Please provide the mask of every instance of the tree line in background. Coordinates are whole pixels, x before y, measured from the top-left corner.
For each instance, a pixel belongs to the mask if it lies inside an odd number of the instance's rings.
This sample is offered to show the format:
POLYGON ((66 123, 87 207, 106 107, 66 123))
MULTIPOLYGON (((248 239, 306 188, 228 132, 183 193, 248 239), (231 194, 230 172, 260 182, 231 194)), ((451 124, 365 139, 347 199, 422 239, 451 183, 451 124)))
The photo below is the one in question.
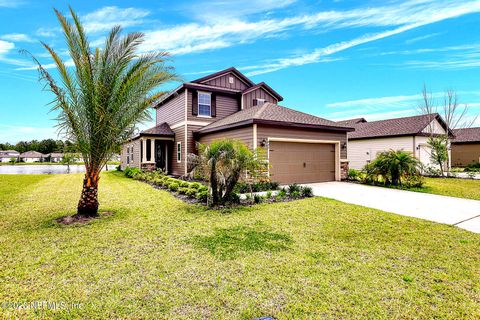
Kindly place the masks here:
POLYGON ((78 151, 76 146, 70 141, 66 140, 66 141, 50 139, 46 139, 42 140, 20 141, 16 144, 4 143, 0 143, 0 150, 15 150, 21 153, 29 151, 36 151, 45 154, 56 152, 63 153, 77 153, 78 151))

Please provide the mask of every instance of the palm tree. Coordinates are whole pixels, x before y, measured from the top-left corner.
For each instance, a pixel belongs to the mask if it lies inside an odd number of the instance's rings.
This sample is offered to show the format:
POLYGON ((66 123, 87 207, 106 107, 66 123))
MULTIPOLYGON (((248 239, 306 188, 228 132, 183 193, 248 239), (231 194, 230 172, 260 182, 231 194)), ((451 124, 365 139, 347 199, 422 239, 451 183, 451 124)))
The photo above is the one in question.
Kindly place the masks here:
POLYGON ((52 110, 58 111, 58 127, 70 140, 74 141, 83 157, 86 169, 81 196, 77 209, 77 215, 90 216, 98 215, 98 198, 97 194, 101 170, 121 144, 132 135, 136 123, 150 119, 149 106, 164 93, 153 91, 159 86, 176 78, 171 68, 165 65, 167 53, 159 52, 144 54, 137 53, 144 37, 143 33, 130 33, 122 37, 120 26, 114 27, 105 40, 104 48, 92 50, 80 20, 71 7, 72 24, 59 11, 54 10, 61 26, 73 65, 71 69, 51 47, 42 42, 42 44, 52 57, 60 78, 56 79, 32 56, 39 69, 41 80, 46 82, 45 88, 54 94, 52 110))
POLYGON ((392 184, 396 186, 402 183, 402 178, 410 175, 414 175, 418 173, 419 161, 411 154, 401 150, 391 150, 380 153, 377 157, 373 162, 373 166, 377 171, 384 179, 386 184, 392 184))

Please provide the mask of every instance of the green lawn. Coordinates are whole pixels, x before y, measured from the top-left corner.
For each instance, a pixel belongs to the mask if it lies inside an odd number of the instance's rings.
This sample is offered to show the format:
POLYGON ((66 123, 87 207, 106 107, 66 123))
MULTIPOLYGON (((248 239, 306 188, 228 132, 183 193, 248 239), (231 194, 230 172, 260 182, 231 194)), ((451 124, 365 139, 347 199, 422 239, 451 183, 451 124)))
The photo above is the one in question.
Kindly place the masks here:
POLYGON ((113 216, 105 216, 86 225, 58 226, 52 220, 67 214, 73 214, 81 187, 81 175, 50 175, 36 176, 0 175, 0 308, 0 318, 18 317, 29 318, 70 318, 246 319, 269 314, 279 319, 346 318, 365 319, 480 318, 480 236, 454 227, 401 216, 320 198, 316 198, 224 211, 213 211, 183 203, 164 191, 155 189, 144 183, 127 179, 114 172, 102 174, 100 195, 102 210, 115 212, 113 216), (28 302, 43 301, 80 304, 80 308, 68 308, 16 311, 5 306, 5 302, 28 302))
POLYGON ((480 200, 480 180, 461 179, 453 178, 426 178, 426 182, 424 187, 420 188, 411 189, 411 190, 421 192, 436 194, 455 197, 471 199, 480 200))

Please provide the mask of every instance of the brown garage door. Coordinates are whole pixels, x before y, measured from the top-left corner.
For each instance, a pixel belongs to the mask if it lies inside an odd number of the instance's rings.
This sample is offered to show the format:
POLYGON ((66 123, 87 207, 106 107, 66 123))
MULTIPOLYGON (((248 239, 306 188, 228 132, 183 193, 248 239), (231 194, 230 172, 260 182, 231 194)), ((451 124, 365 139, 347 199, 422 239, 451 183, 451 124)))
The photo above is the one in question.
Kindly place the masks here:
POLYGON ((270 173, 272 181, 276 181, 283 184, 292 183, 304 183, 330 181, 335 181, 335 144, 311 143, 281 142, 275 141, 271 141, 269 151, 270 169, 270 173))

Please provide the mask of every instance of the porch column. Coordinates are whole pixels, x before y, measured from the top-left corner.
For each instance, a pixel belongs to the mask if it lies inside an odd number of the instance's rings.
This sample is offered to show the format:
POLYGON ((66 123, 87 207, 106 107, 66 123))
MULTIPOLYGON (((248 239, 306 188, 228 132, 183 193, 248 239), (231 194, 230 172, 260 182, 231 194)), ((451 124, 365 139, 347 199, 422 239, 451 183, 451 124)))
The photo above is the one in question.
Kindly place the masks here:
POLYGON ((155 162, 155 139, 151 139, 150 142, 151 140, 151 149, 150 158, 150 162, 155 162))
POLYGON ((167 141, 165 141, 165 172, 168 173, 168 149, 167 145, 168 145, 167 141))
POLYGON ((140 142, 143 144, 142 157, 142 161, 140 162, 145 163, 147 161, 146 154, 147 145, 146 143, 146 139, 144 139, 140 142))

